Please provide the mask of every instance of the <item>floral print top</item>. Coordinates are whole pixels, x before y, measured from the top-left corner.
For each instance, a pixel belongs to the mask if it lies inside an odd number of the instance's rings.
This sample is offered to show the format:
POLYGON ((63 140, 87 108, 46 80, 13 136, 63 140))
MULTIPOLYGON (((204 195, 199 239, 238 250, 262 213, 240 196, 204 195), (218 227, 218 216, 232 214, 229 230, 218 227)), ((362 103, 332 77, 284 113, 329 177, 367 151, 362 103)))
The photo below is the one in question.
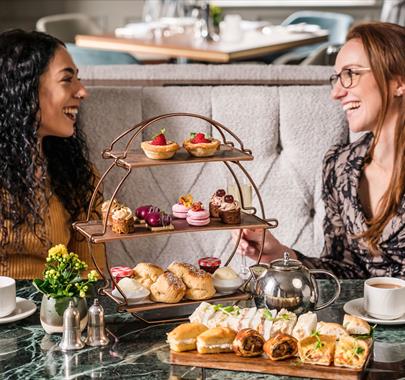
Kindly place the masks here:
POLYGON ((325 156, 323 166, 323 183, 322 196, 325 206, 324 232, 325 238, 325 245, 320 258, 309 258, 297 252, 300 260, 307 266, 311 268, 324 268, 332 272, 341 278, 366 278, 378 276, 389 276, 405 278, 405 195, 402 196, 402 200, 397 213, 387 224, 384 229, 378 245, 380 254, 371 255, 361 240, 355 237, 367 229, 366 218, 358 194, 359 184, 367 153, 373 139, 372 133, 367 133, 358 140, 346 146, 338 145, 332 147, 325 156))

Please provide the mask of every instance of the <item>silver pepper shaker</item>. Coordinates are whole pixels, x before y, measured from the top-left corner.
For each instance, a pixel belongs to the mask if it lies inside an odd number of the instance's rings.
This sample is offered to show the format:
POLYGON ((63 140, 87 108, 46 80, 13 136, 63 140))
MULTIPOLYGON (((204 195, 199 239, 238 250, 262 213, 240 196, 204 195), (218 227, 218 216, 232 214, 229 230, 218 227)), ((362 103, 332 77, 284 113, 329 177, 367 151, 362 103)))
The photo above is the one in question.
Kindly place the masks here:
POLYGON ((80 313, 78 309, 71 299, 68 306, 63 315, 63 334, 62 339, 59 345, 62 350, 73 350, 80 349, 84 347, 84 343, 81 339, 80 322, 80 313))
POLYGON ((86 344, 92 346, 104 346, 108 344, 109 340, 106 334, 105 330, 104 309, 99 303, 98 299, 95 299, 93 304, 90 308, 88 312, 88 324, 87 333, 86 344))

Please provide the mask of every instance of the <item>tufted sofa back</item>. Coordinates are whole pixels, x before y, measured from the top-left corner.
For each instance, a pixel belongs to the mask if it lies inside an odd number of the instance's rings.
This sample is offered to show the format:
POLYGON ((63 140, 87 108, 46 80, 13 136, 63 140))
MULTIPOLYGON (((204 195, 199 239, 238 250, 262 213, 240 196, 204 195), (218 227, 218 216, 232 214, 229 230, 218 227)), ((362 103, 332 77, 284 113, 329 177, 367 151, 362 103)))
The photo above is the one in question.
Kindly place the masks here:
MULTIPOLYGON (((348 131, 341 108, 329 98, 329 87, 326 81, 331 69, 323 67, 277 67, 254 65, 211 66, 201 65, 171 66, 161 65, 135 68, 122 67, 118 70, 106 67, 84 68, 81 75, 87 84, 91 96, 82 106, 81 121, 91 149, 91 158, 101 172, 111 163, 101 159, 100 153, 119 134, 142 120, 161 114, 173 112, 187 112, 205 115, 221 123, 233 131, 253 153, 255 160, 243 164, 259 188, 265 207, 265 216, 277 218, 280 226, 272 232, 282 242, 311 256, 319 256, 323 244, 322 221, 324 212, 321 197, 321 165, 324 154, 331 145, 348 141, 348 131)), ((207 205, 211 195, 217 188, 226 188, 230 175, 223 163, 144 168, 135 170, 127 180, 118 197, 133 209, 143 204, 153 204, 168 212, 181 194, 189 193, 207 205)), ((112 264, 131 264, 144 260, 166 266, 175 258, 196 263, 196 258, 214 255, 225 260, 234 247, 229 232, 207 232, 205 233, 179 234, 117 242, 107 247, 112 264)), ((137 149, 142 139, 149 139, 162 128, 166 128, 168 137, 180 143, 191 131, 202 131, 217 136, 210 125, 200 120, 182 117, 165 120, 145 130, 142 137, 132 143, 137 149)), ((109 198, 116 185, 125 172, 117 167, 105 183, 105 197, 109 198)), ((237 258, 233 263, 236 268, 239 264, 237 258)), ((252 202, 258 207, 257 197, 252 202)))

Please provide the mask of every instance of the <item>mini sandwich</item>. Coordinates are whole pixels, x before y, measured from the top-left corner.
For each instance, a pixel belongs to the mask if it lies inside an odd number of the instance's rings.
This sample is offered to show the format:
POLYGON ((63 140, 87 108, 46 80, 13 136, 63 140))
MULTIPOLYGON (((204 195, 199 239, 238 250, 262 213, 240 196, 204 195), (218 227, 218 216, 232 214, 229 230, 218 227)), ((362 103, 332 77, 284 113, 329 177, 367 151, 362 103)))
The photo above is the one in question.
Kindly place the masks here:
POLYGON ((207 327, 205 325, 198 323, 185 323, 178 326, 173 330, 167 334, 167 341, 169 344, 171 350, 179 352, 195 350, 196 346, 197 337, 203 332, 207 331, 207 327))
POLYGON ((303 339, 298 342, 298 350, 300 358, 302 362, 306 363, 329 366, 333 362, 334 358, 335 347, 336 341, 336 336, 332 335, 321 335, 317 333, 313 335, 303 339))
POLYGON ((349 336, 343 336, 336 344, 336 348, 334 358, 334 365, 339 366, 353 368, 358 369, 362 368, 367 358, 370 351, 367 343, 363 340, 359 339, 349 336))
POLYGON ((365 321, 357 317, 351 315, 345 314, 343 322, 343 326, 350 335, 370 335, 371 331, 371 328, 369 324, 365 321))
POLYGON ((316 314, 311 312, 307 312, 307 313, 300 315, 294 328, 293 327, 292 336, 294 337, 298 340, 300 340, 311 335, 316 330, 317 324, 317 316, 316 314))
POLYGON ((290 312, 285 309, 281 309, 278 313, 276 317, 273 321, 273 324, 271 330, 271 337, 275 336, 278 333, 282 333, 286 334, 291 335, 294 327, 297 320, 297 317, 295 313, 290 312))
POLYGON ((235 331, 229 328, 223 327, 217 327, 208 330, 204 332, 197 337, 197 351, 202 354, 214 353, 233 352, 232 345, 236 335, 235 331))
POLYGON ((324 335, 335 335, 337 340, 341 338, 342 336, 346 336, 349 334, 348 333, 345 328, 341 325, 337 323, 327 322, 326 322, 321 321, 317 323, 317 327, 316 330, 319 334, 324 335))

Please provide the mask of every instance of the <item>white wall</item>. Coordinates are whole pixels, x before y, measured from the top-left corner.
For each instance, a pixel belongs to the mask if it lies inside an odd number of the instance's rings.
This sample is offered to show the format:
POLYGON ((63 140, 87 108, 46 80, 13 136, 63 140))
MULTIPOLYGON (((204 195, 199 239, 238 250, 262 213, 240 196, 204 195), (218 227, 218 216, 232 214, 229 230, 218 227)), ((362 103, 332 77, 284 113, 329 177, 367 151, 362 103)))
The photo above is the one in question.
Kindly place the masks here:
MULTIPOLYGON (((79 12, 88 14, 107 32, 112 32, 117 26, 121 26, 128 22, 141 19, 142 15, 143 0, 0 0, 0 31, 8 28, 19 27, 26 29, 34 29, 36 20, 44 16, 52 14, 72 12, 79 12)), ((224 13, 240 13, 244 18, 254 20, 267 20, 276 24, 298 9, 293 7, 263 7, 250 9, 245 8, 224 8, 224 13)), ((378 19, 381 11, 381 0, 377 0, 376 5, 363 7, 302 7, 299 9, 319 9, 327 11, 346 13, 351 14, 357 20, 367 20, 378 19)))

